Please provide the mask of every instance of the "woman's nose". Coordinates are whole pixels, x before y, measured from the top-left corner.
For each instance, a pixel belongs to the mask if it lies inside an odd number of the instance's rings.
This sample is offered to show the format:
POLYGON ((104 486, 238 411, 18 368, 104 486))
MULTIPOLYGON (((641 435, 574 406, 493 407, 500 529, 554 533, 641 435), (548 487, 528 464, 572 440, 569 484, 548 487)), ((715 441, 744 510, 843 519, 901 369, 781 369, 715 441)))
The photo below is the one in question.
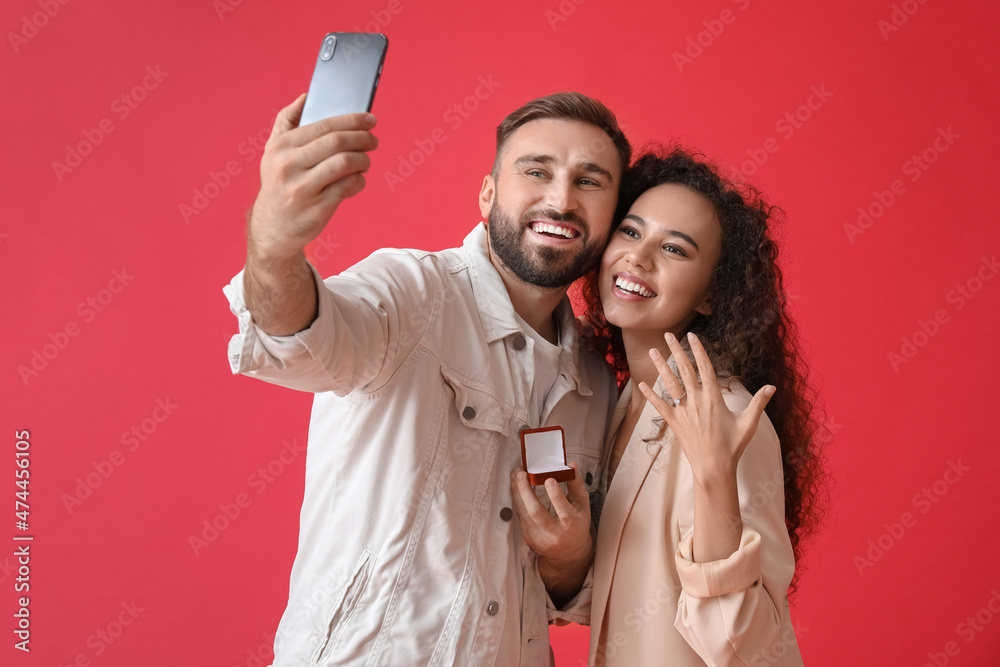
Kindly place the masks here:
POLYGON ((648 271, 652 269, 652 262, 649 244, 643 241, 633 245, 626 254, 626 259, 633 265, 644 269, 648 271))

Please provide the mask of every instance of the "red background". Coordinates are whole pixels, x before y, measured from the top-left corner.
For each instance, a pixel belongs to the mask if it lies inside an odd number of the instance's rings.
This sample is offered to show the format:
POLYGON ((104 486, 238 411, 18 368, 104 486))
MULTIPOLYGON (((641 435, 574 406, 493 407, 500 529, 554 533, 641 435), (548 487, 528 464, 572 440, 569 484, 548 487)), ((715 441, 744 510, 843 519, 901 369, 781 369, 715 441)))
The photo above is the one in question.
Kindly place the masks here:
MULTIPOLYGON (((383 245, 435 249, 456 245, 479 219, 475 195, 493 159, 493 129, 503 116, 530 98, 559 90, 580 89, 615 109, 634 144, 676 138, 747 176, 786 211, 783 260, 797 318, 835 435, 825 448, 833 481, 831 510, 822 532, 809 548, 793 613, 807 664, 993 664, 1000 651, 1000 607, 996 485, 997 451, 989 416, 995 408, 1000 284, 986 264, 1000 249, 995 189, 1000 11, 991 1, 802 3, 753 0, 630 4, 593 0, 493 3, 366 0, 348 3, 184 0, 156 5, 118 1, 7 0, 0 17, 4 214, 0 220, 3 336, 0 508, 0 662, 6 665, 255 665, 271 656, 265 643, 282 613, 296 538, 305 457, 278 459, 284 442, 305 443, 311 397, 229 374, 225 347, 236 326, 220 289, 242 266, 244 217, 259 184, 259 155, 247 139, 270 127, 273 112, 306 90, 323 33, 378 28, 391 42, 375 106, 380 142, 365 192, 339 210, 313 254, 322 274, 336 273, 383 245), (30 655, 14 650, 14 534, 32 534, 30 655), (15 530, 15 430, 30 429, 30 531, 15 530), (242 492, 253 502, 196 556, 189 540, 242 492), (112 457, 119 463, 88 497, 67 507, 66 499, 112 457), (447 138, 410 173, 399 167, 439 127, 447 138), (69 173, 52 166, 81 142, 97 143, 69 173), (186 219, 180 205, 192 206, 214 174, 225 187, 208 189, 204 209, 186 219), (131 451, 120 437, 145 419, 146 439, 131 451), (123 614, 130 623, 111 644, 97 638, 123 614), (134 277, 117 293, 106 291, 116 269, 134 277), (177 405, 162 423, 153 422, 157 399, 177 405), (851 233, 861 207, 872 209, 872 223, 851 233), (934 163, 915 173, 909 160, 925 151, 934 163), (147 79, 132 109, 120 100, 147 79), (240 171, 227 180, 218 175, 231 160, 240 171), (257 470, 278 472, 262 487, 257 470), (389 188, 387 172, 407 175, 389 188), (799 111, 798 128, 780 121, 799 111), (465 118, 447 112, 465 103, 465 118)), ((579 627, 552 631, 559 665, 581 665, 588 631, 579 627)))

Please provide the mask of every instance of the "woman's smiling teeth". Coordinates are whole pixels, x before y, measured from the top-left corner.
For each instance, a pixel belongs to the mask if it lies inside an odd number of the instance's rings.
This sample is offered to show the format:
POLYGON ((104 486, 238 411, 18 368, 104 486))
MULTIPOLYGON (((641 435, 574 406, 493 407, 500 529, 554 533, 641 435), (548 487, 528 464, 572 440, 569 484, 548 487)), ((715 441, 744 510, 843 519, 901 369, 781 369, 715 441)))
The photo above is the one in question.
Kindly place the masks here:
POLYGON ((620 276, 615 277, 615 284, 620 290, 647 298, 655 296, 655 293, 636 283, 627 280, 620 276))
POLYGON ((543 233, 558 236, 569 239, 573 238, 577 235, 576 231, 570 228, 542 222, 535 222, 530 225, 532 230, 538 233, 543 233))

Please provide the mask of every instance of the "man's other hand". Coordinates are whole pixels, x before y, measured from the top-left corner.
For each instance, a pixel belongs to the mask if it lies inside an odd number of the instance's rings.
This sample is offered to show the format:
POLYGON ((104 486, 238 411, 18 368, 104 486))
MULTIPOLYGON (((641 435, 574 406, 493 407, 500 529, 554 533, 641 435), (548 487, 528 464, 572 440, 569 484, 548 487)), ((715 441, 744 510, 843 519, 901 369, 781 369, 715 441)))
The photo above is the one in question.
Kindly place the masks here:
POLYGON ((563 493, 558 483, 552 479, 546 480, 545 488, 556 516, 542 505, 528 481, 526 473, 520 467, 511 474, 512 493, 526 543, 539 555, 539 571, 553 601, 559 606, 578 592, 584 580, 592 558, 593 546, 590 530, 591 523, 589 495, 579 472, 579 465, 575 462, 570 464, 576 475, 567 483, 568 495, 563 493))

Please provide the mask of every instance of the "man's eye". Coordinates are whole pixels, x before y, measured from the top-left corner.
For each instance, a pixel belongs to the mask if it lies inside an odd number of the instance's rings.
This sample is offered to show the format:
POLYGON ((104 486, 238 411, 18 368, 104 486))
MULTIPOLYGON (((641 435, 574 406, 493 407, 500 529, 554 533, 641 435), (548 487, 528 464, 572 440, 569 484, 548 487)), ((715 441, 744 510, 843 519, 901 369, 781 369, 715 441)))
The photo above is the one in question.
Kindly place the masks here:
POLYGON ((597 186, 601 184, 593 179, 588 178, 584 178, 579 181, 580 185, 597 186))
POLYGON ((534 176, 543 177, 544 173, 538 170, 531 170, 525 173, 529 174, 527 175, 534 176))

